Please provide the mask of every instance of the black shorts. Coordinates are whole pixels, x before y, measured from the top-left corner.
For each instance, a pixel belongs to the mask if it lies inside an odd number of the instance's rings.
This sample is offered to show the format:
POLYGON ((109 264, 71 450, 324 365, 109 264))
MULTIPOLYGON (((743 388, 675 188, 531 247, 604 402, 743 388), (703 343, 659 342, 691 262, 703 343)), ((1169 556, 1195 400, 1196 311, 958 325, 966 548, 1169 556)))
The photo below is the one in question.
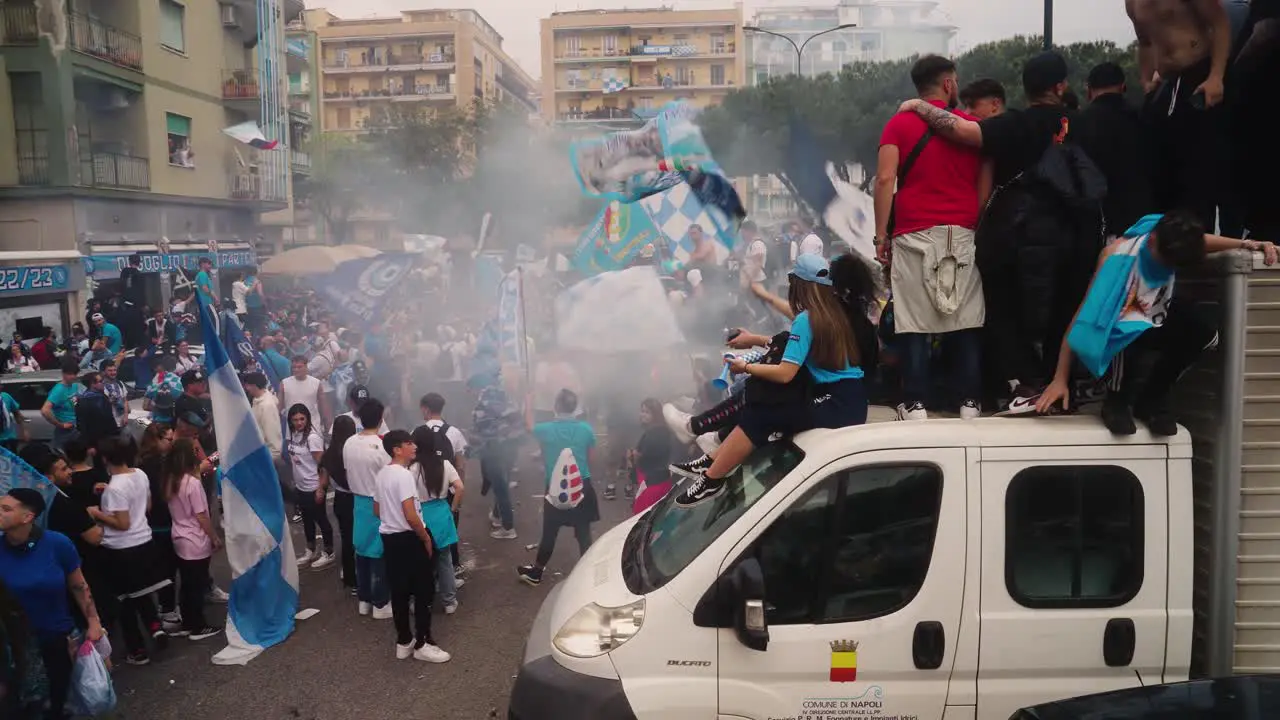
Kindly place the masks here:
POLYGON ((836 382, 813 385, 813 397, 811 403, 788 403, 772 405, 759 405, 748 402, 743 408, 738 425, 753 445, 758 447, 769 442, 771 437, 778 435, 789 437, 814 428, 837 428, 865 424, 868 412, 868 400, 863 379, 847 379, 836 382))
POLYGON ((151 539, 144 544, 122 549, 101 547, 101 558, 103 563, 104 577, 108 577, 113 595, 120 599, 141 597, 172 584, 172 578, 164 575, 166 568, 160 560, 156 546, 151 539))

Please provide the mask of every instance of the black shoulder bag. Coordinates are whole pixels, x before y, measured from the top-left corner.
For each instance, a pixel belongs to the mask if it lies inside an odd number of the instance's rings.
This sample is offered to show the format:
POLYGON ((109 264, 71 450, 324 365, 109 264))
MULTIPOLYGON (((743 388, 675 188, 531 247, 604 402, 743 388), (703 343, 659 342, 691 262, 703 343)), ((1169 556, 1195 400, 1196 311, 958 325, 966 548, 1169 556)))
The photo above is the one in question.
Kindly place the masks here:
MULTIPOLYGON (((933 128, 926 128, 925 132, 905 159, 899 172, 897 181, 900 188, 904 186, 906 179, 925 147, 933 136, 933 128)), ((896 198, 897 192, 895 191, 894 199, 891 206, 887 228, 887 234, 883 241, 887 242, 894 236, 896 208, 896 198)))

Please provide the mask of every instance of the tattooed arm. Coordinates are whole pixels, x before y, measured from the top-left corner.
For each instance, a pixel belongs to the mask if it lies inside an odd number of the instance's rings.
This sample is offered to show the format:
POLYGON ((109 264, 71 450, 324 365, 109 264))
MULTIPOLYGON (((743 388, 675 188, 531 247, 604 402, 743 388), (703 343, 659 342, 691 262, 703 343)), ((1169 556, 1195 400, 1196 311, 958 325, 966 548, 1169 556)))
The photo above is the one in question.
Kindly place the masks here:
POLYGON ((67 582, 69 590, 76 601, 83 615, 88 622, 87 639, 92 642, 96 642, 102 638, 103 630, 100 619, 87 582, 84 577, 81 569, 78 568, 67 575, 67 582))
POLYGON ((915 111, 936 134, 957 143, 977 148, 983 145, 982 131, 979 123, 964 119, 946 110, 919 99, 913 99, 902 104, 899 112, 915 111))

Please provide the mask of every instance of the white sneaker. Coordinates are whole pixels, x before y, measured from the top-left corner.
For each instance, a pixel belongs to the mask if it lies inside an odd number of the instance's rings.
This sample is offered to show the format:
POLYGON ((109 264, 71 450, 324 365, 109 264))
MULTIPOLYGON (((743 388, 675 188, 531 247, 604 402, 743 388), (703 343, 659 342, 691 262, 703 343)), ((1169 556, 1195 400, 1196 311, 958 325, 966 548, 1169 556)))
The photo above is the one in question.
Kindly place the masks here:
POLYGON ((372 609, 372 605, 368 602, 360 601, 358 604, 358 611, 359 615, 364 616, 369 615, 372 609))
POLYGON ((465 584, 465 579, 460 577, 455 577, 455 589, 461 589, 465 584))
POLYGON ((700 450, 705 454, 709 456, 714 455, 721 444, 718 432, 710 432, 698 436, 695 441, 700 450))
POLYGON ((408 659, 414 655, 414 642, 403 645, 396 643, 395 655, 397 660, 401 660, 408 659))
POLYGON ((663 405, 663 417, 679 442, 686 445, 694 441, 695 436, 690 427, 692 416, 677 409, 674 405, 668 403, 663 405))
POLYGON ((296 563, 298 567, 303 567, 311 563, 316 557, 316 556, 313 550, 307 550, 304 554, 296 559, 296 563))
POLYGON ((898 404, 897 413, 898 420, 905 421, 926 420, 928 416, 925 406, 922 403, 916 402, 908 406, 904 404, 898 404))
POLYGON ((451 659, 451 655, 437 646, 427 643, 413 652, 414 659, 420 660, 433 663, 443 663, 447 662, 451 659))
POLYGON ((321 570, 331 565, 336 561, 336 557, 334 553, 321 553, 311 565, 311 570, 321 570))
POLYGON ((517 534, 514 529, 505 529, 499 528, 494 530, 490 533, 490 537, 494 539, 504 540, 517 539, 517 534))
POLYGON ((389 603, 380 607, 374 607, 371 614, 373 619, 378 620, 393 619, 393 610, 389 603))
POLYGON ((967 420, 975 419, 981 416, 981 410, 977 402, 973 400, 965 400, 960 407, 960 418, 967 420))
POLYGON ((218 586, 213 585, 206 594, 205 598, 208 603, 225 604, 229 602, 229 594, 218 586))
POLYGON ((452 615, 458 610, 459 604, 456 600, 454 602, 445 604, 444 607, 444 613, 447 615, 452 615))
POLYGON ((497 529, 502 527, 501 520, 497 514, 491 512, 489 516, 489 520, 492 528, 497 529))

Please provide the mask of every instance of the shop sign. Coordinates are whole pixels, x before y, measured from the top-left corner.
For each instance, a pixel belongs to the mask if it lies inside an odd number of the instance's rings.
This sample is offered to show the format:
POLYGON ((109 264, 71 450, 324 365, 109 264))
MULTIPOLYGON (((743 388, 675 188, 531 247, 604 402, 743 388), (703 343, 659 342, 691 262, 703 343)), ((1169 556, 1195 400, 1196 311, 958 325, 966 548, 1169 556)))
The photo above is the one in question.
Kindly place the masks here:
MULTIPOLYGON (((255 251, 248 249, 207 253, 197 252, 175 253, 140 253, 140 270, 145 273, 157 273, 183 270, 194 272, 199 271, 199 262, 201 258, 215 258, 215 268, 228 268, 251 267, 257 264, 255 251)), ((99 279, 107 279, 116 278, 127 265, 131 254, 95 254, 84 259, 85 273, 99 279)))
POLYGON ((45 265, 43 266, 24 266, 0 267, 0 293, 29 293, 64 292, 71 289, 71 273, 66 265, 45 265))

